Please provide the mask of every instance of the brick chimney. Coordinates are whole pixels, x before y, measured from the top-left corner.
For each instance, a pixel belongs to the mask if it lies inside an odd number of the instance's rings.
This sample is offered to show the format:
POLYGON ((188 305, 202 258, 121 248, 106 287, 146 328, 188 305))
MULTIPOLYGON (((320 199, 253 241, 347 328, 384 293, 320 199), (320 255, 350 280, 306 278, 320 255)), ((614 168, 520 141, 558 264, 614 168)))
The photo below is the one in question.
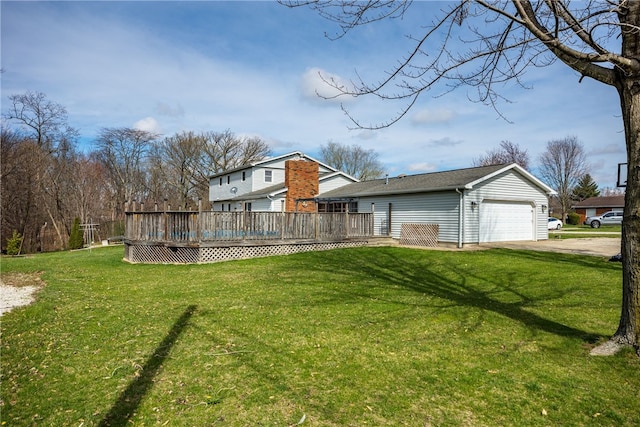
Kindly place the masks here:
MULTIPOLYGON (((287 192, 285 207, 285 212, 292 212, 296 211, 296 199, 312 198, 318 195, 319 191, 319 165, 315 162, 300 160, 287 160, 285 163, 285 185, 287 192)), ((316 212, 317 208, 315 202, 310 201, 298 202, 297 207, 297 212, 316 212)))

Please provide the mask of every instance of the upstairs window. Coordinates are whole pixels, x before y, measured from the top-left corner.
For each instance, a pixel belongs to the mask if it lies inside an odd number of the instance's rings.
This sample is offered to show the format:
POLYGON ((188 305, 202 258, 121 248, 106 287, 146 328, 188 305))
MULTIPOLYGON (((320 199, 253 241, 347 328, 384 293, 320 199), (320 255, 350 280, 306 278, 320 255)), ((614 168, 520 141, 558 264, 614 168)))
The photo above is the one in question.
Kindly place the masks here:
POLYGON ((243 171, 242 174, 242 181, 245 181, 246 179, 246 171, 243 171))
POLYGON ((222 177, 220 177, 219 180, 219 186, 222 186, 222 177))
POLYGON ((268 183, 272 182, 273 179, 272 172, 271 170, 265 170, 264 181, 268 183))
POLYGON ((227 184, 230 184, 230 175, 228 175, 227 178, 227 184))

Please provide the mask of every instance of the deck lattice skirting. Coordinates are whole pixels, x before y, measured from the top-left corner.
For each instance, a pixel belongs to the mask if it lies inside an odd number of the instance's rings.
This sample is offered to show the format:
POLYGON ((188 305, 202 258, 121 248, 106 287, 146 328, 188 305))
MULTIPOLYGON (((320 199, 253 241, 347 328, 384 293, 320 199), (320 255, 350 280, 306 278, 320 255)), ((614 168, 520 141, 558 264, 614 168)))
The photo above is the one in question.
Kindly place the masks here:
POLYGON ((349 248, 365 246, 370 243, 366 240, 356 240, 341 242, 318 242, 304 243, 258 244, 229 246, 173 247, 157 244, 141 244, 134 242, 125 242, 125 259, 130 262, 138 263, 173 264, 204 263, 209 263, 291 254, 313 251, 320 251, 344 248, 349 248))

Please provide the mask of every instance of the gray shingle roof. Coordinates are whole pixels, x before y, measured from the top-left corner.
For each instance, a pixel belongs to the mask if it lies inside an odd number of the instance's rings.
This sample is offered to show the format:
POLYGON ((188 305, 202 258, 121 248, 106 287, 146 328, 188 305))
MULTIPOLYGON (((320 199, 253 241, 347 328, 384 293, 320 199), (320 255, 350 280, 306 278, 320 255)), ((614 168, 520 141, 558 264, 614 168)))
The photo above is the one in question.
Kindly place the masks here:
POLYGON ((320 194, 319 198, 357 197, 408 193, 427 192, 451 190, 471 185, 477 181, 508 167, 508 165, 496 165, 430 173, 394 177, 354 183, 320 194))

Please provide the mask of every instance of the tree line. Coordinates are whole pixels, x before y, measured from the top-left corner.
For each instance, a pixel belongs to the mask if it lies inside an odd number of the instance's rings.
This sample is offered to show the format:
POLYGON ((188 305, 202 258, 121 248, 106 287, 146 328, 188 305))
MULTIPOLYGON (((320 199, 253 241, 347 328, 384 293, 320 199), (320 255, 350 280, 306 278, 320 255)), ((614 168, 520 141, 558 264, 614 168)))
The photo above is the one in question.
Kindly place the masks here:
POLYGON ((257 137, 238 136, 229 130, 198 132, 184 131, 165 137, 155 133, 127 127, 101 129, 90 151, 84 152, 78 148, 79 132, 68 124, 68 114, 65 107, 48 99, 45 94, 37 92, 9 96, 9 108, 3 119, 0 142, 1 158, 0 172, 2 213, 0 242, 4 251, 8 240, 17 234, 21 237, 19 251, 25 253, 47 250, 57 250, 67 247, 74 219, 78 218, 82 224, 99 224, 103 237, 119 233, 123 216, 124 202, 134 200, 151 204, 157 202, 170 204, 174 209, 196 207, 199 200, 208 201, 208 177, 213 174, 262 159, 272 154, 268 143, 257 137))
MULTIPOLYGON (((229 130, 200 132, 184 131, 165 137, 152 132, 126 127, 102 128, 93 142, 92 149, 86 153, 78 149, 79 132, 68 125, 68 114, 63 106, 49 100, 43 93, 30 92, 9 97, 10 107, 4 117, 1 137, 2 243, 4 251, 8 242, 20 235, 19 253, 62 249, 68 247, 74 221, 84 224, 97 224, 100 237, 123 234, 122 223, 125 201, 136 201, 150 206, 156 203, 169 205, 174 209, 195 208, 200 200, 207 207, 210 175, 263 159, 271 154, 268 144, 257 137, 237 136, 229 130)), ((562 219, 578 195, 585 195, 582 187, 594 184, 589 174, 583 147, 574 136, 550 142, 540 158, 540 172, 544 181, 557 190, 562 219)), ((374 150, 330 141, 318 150, 321 161, 360 180, 374 179, 383 176, 385 169, 374 150)), ((528 170, 531 162, 528 151, 509 141, 502 141, 499 146, 473 161, 474 166, 508 163, 516 163, 528 170)), ((589 195, 597 195, 597 186, 589 195)))

